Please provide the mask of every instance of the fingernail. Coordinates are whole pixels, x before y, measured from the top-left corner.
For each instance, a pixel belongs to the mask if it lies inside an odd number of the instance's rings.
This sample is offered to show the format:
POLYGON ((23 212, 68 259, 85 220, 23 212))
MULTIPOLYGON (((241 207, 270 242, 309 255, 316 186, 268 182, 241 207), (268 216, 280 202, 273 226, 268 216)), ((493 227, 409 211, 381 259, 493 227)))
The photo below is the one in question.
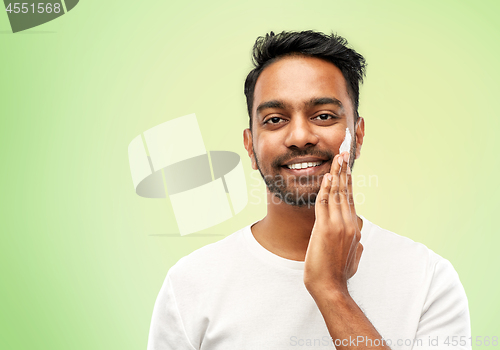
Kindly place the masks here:
POLYGON ((351 175, 351 169, 349 165, 348 164, 347 169, 346 171, 348 175, 351 175))
POLYGON ((332 174, 331 173, 327 173, 326 176, 328 181, 331 181, 332 179, 332 174))
POLYGON ((347 152, 346 151, 343 155, 343 157, 346 163, 350 162, 349 161, 350 154, 347 152))
POLYGON ((342 166, 343 160, 343 158, 340 154, 338 157, 338 162, 340 166, 342 166))

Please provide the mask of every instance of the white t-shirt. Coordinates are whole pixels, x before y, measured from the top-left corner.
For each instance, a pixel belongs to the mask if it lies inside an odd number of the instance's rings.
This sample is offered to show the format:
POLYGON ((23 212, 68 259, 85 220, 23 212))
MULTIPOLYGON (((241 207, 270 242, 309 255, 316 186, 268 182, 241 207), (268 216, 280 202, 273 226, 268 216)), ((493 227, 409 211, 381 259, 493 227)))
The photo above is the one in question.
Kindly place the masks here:
MULTIPOLYGON (((303 281, 304 262, 289 260, 278 256, 265 249, 255 239, 249 225, 218 242, 206 246, 180 259, 169 271, 155 303, 149 335, 148 350, 243 349, 335 349, 320 311, 305 287, 303 281)), ((470 349, 470 324, 467 298, 456 272, 450 263, 421 244, 381 228, 361 216, 363 220, 361 239, 364 249, 357 272, 349 281, 349 290, 352 297, 392 349, 470 349), (444 345, 447 339, 450 345, 444 345)), ((350 344, 364 345, 362 340, 353 336, 350 344)))

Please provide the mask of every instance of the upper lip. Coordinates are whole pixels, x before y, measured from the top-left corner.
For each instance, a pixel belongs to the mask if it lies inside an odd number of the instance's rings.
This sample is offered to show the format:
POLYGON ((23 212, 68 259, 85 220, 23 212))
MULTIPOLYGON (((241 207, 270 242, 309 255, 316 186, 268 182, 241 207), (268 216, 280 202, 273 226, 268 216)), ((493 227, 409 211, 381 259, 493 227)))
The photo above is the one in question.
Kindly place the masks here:
POLYGON ((298 158, 294 158, 287 162, 283 164, 283 166, 287 166, 293 164, 302 163, 317 162, 322 161, 326 161, 326 159, 322 159, 317 157, 296 157, 298 158))

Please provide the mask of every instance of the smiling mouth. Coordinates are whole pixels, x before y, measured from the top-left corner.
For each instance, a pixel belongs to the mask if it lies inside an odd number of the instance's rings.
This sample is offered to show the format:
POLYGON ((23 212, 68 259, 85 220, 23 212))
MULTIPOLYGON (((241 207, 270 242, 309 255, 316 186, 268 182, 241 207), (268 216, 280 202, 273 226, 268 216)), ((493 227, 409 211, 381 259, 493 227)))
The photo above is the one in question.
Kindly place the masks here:
POLYGON ((326 161, 319 161, 315 162, 303 162, 286 165, 284 167, 288 168, 289 169, 304 169, 316 167, 321 165, 326 161))

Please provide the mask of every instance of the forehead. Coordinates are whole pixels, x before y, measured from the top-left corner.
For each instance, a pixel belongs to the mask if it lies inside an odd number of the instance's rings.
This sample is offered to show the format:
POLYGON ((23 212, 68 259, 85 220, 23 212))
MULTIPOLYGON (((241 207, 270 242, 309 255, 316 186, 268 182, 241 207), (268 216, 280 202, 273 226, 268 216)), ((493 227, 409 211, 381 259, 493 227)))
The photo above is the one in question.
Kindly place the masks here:
POLYGON ((340 100, 345 109, 347 114, 352 114, 352 104, 347 91, 347 85, 341 71, 333 64, 324 60, 314 57, 294 56, 290 56, 281 59, 273 63, 264 69, 260 75, 256 83, 254 92, 253 115, 256 115, 256 108, 262 103, 274 100, 284 101, 295 109, 303 106, 305 102, 315 98, 319 98, 328 97, 340 100))

